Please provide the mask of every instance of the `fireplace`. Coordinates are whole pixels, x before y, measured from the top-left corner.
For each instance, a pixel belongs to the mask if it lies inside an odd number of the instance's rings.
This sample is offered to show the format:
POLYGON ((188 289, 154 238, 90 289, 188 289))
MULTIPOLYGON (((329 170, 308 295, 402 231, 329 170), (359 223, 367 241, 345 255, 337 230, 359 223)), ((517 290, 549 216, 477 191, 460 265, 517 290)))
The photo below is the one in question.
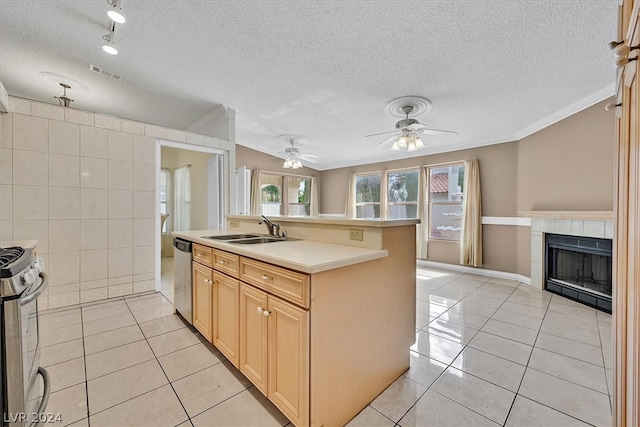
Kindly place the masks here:
POLYGON ((612 240, 608 239, 578 236, 574 236, 545 233, 545 289, 609 313, 612 311, 612 240))

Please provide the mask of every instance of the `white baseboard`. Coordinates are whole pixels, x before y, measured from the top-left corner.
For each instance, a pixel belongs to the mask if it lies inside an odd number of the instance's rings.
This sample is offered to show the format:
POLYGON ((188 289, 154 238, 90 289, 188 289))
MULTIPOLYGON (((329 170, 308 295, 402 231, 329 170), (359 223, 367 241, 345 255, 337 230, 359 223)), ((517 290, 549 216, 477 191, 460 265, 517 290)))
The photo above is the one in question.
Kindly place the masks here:
POLYGON ((475 274, 514 280, 531 286, 531 278, 519 274, 500 271, 475 268, 473 267, 458 265, 436 262, 418 259, 417 266, 430 267, 459 272, 475 274))

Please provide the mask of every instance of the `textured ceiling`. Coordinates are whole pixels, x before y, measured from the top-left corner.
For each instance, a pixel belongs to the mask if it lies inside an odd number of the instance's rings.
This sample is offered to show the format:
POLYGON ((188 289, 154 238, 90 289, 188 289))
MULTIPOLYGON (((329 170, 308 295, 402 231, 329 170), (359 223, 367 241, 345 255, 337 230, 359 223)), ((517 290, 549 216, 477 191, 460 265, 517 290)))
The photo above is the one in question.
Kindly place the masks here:
POLYGON ((89 88, 87 92, 71 89, 68 93, 77 108, 178 128, 184 130, 220 105, 236 109, 236 142, 273 155, 285 148, 276 136, 296 133, 309 141, 300 151, 320 156, 319 164, 310 166, 320 170, 426 154, 515 140, 612 95, 615 72, 607 43, 616 38, 617 0, 380 1, 162 1, 124 0, 122 8, 128 22, 116 26, 115 41, 120 54, 112 57, 101 50, 102 36, 108 32, 107 0, 31 1, 0 0, 0 79, 10 94, 51 102, 62 88, 38 75, 44 70, 77 79, 89 88), (397 119, 384 114, 384 105, 391 100, 404 95, 425 96, 434 104, 430 113, 416 118, 434 128, 456 130, 459 135, 424 138, 428 148, 417 153, 391 152, 388 148, 371 149, 385 137, 364 137, 368 134, 392 130, 397 119), (91 63, 122 76, 119 82, 88 71, 91 63))

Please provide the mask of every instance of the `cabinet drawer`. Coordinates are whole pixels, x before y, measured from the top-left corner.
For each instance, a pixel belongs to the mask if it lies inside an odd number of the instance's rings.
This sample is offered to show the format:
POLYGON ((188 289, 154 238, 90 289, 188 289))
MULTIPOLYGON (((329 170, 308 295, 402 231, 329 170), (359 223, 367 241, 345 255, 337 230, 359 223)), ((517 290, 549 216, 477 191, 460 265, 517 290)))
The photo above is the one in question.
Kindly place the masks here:
POLYGON ((193 252, 193 260, 201 264, 213 267, 212 258, 212 248, 194 243, 192 248, 193 252))
POLYGON ((269 264, 242 257, 240 259, 240 279, 244 281, 283 298, 298 305, 309 308, 309 276, 301 273, 296 272, 269 264))
POLYGON ((234 254, 219 250, 215 249, 212 249, 213 268, 217 270, 225 273, 230 276, 237 278, 239 277, 239 256, 234 254))

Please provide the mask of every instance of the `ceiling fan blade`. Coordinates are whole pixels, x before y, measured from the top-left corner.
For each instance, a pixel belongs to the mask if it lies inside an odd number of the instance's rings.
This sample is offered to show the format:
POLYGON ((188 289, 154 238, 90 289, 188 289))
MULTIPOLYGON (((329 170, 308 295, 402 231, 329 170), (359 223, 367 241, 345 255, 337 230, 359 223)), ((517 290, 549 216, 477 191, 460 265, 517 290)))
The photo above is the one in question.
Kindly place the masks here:
POLYGON ((417 132, 421 132, 427 134, 433 135, 452 134, 456 134, 457 136, 457 132, 453 131, 434 129, 429 128, 426 126, 422 124, 417 123, 417 124, 408 125, 406 129, 417 132))
POLYGON ((375 149, 380 147, 393 141, 397 138, 397 135, 395 135, 379 143, 373 147, 375 149))
POLYGON ((402 131, 396 130, 392 130, 394 131, 390 131, 378 133, 367 135, 364 137, 368 137, 381 135, 391 133, 399 133, 402 131))

